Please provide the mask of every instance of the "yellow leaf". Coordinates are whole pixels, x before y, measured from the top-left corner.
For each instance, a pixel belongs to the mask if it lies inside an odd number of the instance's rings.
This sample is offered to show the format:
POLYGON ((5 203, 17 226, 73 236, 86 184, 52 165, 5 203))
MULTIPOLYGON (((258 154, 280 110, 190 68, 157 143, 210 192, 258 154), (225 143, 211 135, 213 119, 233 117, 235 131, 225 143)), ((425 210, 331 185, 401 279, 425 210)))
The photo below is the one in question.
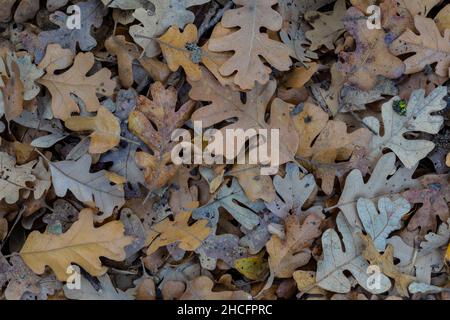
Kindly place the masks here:
POLYGON ((246 277, 251 280, 260 280, 267 274, 268 270, 268 265, 267 261, 264 257, 265 251, 262 252, 255 256, 245 258, 237 259, 235 262, 235 268, 242 274, 246 277))
POLYGON ((202 73, 199 65, 193 61, 192 56, 196 54, 200 54, 199 61, 201 58, 201 49, 196 45, 197 39, 197 30, 195 25, 190 24, 185 27, 183 34, 180 32, 177 26, 173 26, 162 36, 158 39, 164 56, 171 71, 177 71, 180 66, 183 68, 189 78, 194 81, 200 80, 202 73), (188 45, 192 45, 192 49, 188 49, 188 45), (195 47, 199 51, 195 52, 195 47))
POLYGON ((149 244, 147 255, 154 253, 159 248, 174 243, 178 242, 180 248, 186 251, 193 251, 199 247, 203 241, 207 238, 211 231, 211 229, 205 225, 207 225, 209 220, 199 220, 190 226, 188 223, 194 208, 198 207, 198 201, 191 204, 190 211, 183 211, 176 215, 174 222, 167 218, 152 226, 147 238, 146 243, 149 244))
POLYGON ((79 220, 75 222, 67 232, 62 234, 41 233, 37 231, 33 231, 28 237, 20 253, 21 257, 31 270, 38 274, 43 274, 47 265, 54 271, 57 278, 61 281, 66 281, 69 274, 66 273, 68 267, 73 263, 78 264, 89 273, 94 276, 101 276, 107 271, 107 267, 102 266, 100 257, 104 257, 116 261, 123 261, 126 256, 124 248, 128 245, 132 243, 132 238, 124 235, 124 227, 121 221, 113 221, 105 224, 99 228, 95 228, 93 224, 93 209, 83 209, 79 215, 79 220))
POLYGON ((435 18, 436 25, 437 25, 442 34, 444 33, 446 29, 450 29, 450 4, 448 4, 439 12, 435 18))
POLYGON ((89 153, 94 154, 100 154, 108 151, 116 146, 120 143, 120 121, 106 108, 102 106, 98 110, 96 117, 76 116, 68 118, 65 122, 65 126, 69 129, 75 131, 95 131, 90 135, 91 139, 89 149, 89 153))

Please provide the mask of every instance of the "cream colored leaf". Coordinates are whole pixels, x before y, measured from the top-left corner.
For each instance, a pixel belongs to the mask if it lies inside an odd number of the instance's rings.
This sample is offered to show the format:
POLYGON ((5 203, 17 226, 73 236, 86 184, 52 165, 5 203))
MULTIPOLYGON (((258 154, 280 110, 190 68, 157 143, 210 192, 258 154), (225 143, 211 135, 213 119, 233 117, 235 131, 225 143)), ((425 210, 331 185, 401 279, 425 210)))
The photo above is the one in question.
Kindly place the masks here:
POLYGON ((442 127, 444 120, 442 116, 432 114, 443 109, 447 106, 443 98, 447 95, 447 89, 444 87, 438 87, 425 98, 425 90, 417 90, 413 92, 408 103, 405 115, 398 114, 394 109, 394 105, 400 98, 394 98, 382 105, 382 115, 385 135, 381 136, 379 121, 373 117, 367 117, 362 121, 377 134, 373 136, 370 147, 371 152, 370 157, 375 160, 382 154, 383 150, 388 149, 393 150, 406 167, 410 169, 414 167, 419 161, 427 156, 434 149, 435 145, 432 141, 406 139, 405 134, 409 132, 422 132, 432 134, 437 134, 442 127))

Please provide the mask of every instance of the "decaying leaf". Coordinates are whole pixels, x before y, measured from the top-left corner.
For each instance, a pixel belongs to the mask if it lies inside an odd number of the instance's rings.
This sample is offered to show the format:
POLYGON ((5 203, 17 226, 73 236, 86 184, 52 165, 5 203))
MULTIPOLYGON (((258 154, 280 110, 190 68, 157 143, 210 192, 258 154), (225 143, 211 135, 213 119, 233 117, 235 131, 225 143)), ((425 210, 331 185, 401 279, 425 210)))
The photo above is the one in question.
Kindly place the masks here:
POLYGON ((194 103, 190 100, 176 110, 177 97, 175 89, 171 87, 166 89, 162 83, 156 82, 151 88, 152 100, 140 95, 138 99, 136 109, 129 114, 128 122, 128 126, 131 132, 142 140, 154 153, 136 152, 136 161, 138 165, 144 169, 145 180, 148 186, 151 190, 159 188, 163 186, 175 176, 177 170, 177 166, 171 163, 171 155, 172 149, 175 143, 172 139, 172 134, 174 130, 182 126, 187 119, 194 103))
POLYGON ((390 79, 394 79, 398 78, 403 74, 405 67, 401 60, 390 53, 385 41, 385 32, 381 29, 367 29, 366 20, 361 18, 365 16, 357 9, 353 7, 347 10, 344 23, 347 30, 353 37, 356 42, 356 48, 355 52, 341 52, 340 57, 344 62, 337 65, 338 70, 345 73, 349 83, 356 86, 364 90, 371 90, 376 84, 376 76, 380 75, 390 79))

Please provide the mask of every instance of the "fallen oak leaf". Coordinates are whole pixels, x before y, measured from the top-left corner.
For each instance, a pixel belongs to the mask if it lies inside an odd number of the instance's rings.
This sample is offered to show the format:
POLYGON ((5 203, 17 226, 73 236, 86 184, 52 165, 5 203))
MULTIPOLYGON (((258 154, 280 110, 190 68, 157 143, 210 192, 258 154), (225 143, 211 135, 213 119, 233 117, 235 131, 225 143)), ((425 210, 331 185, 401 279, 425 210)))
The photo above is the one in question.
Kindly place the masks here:
POLYGON ((214 292, 212 291, 214 284, 212 280, 205 276, 200 276, 191 281, 187 284, 187 288, 183 295, 180 298, 180 300, 250 300, 252 299, 251 295, 243 291, 228 291, 214 292))
POLYGON ((411 74, 422 71, 428 65, 436 63, 435 71, 437 75, 448 78, 450 75, 450 29, 444 30, 444 37, 441 33, 433 20, 422 16, 415 16, 414 21, 415 26, 419 32, 419 35, 408 29, 398 38, 391 44, 390 49, 393 54, 400 55, 411 53, 415 53, 404 61, 406 67, 405 74, 411 74))
POLYGON ((197 249, 208 236, 211 232, 211 228, 207 227, 208 221, 206 220, 200 220, 191 225, 188 224, 193 209, 198 206, 198 202, 191 204, 190 211, 181 212, 176 215, 173 221, 167 218, 151 226, 150 230, 147 236, 146 243, 149 247, 147 251, 147 255, 150 255, 156 251, 160 247, 176 243, 179 248, 186 251, 193 251, 197 249))
POLYGON ((361 171, 357 169, 352 170, 348 175, 337 205, 336 205, 343 213, 351 226, 356 226, 361 225, 358 217, 356 204, 359 198, 363 198, 370 199, 374 201, 378 198, 383 196, 398 197, 400 193, 410 188, 414 188, 420 185, 418 181, 412 178, 416 168, 409 169, 401 167, 396 170, 396 158, 394 153, 389 153, 382 156, 373 170, 370 178, 365 183, 361 171))
POLYGON ((384 251, 386 247, 386 241, 388 237, 393 231, 398 230, 402 227, 401 219, 408 213, 411 208, 410 203, 404 198, 399 198, 394 201, 392 201, 388 198, 383 197, 378 200, 378 207, 379 213, 372 201, 364 198, 358 198, 357 205, 358 214, 364 229, 371 238, 372 244, 378 251, 384 251))
POLYGON ((52 60, 55 53, 53 50, 67 55, 67 53, 57 45, 50 45, 47 49, 48 58, 43 60, 39 65, 40 69, 45 69, 47 73, 37 82, 47 87, 52 96, 52 110, 55 117, 64 120, 70 117, 71 113, 80 111, 79 107, 70 94, 74 94, 84 102, 88 111, 93 112, 99 110, 100 104, 96 94, 104 96, 111 96, 116 85, 115 81, 110 79, 111 73, 108 69, 104 68, 91 76, 85 76, 93 66, 95 61, 93 53, 80 53, 76 56, 72 66, 69 70, 61 74, 55 74, 54 71, 67 67, 70 60, 52 60))
POLYGON ((176 143, 171 139, 173 131, 182 126, 189 116, 194 106, 194 102, 190 100, 185 103, 176 111, 177 95, 175 88, 169 86, 166 90, 162 83, 156 82, 150 87, 152 100, 142 96, 138 97, 136 108, 129 114, 128 121, 128 127, 131 132, 138 137, 150 148, 153 153, 141 152, 136 152, 136 162, 140 167, 144 169, 144 175, 147 186, 153 191, 163 186, 174 177, 177 171, 177 166, 172 163, 171 156, 172 148, 176 143))
POLYGON ((356 280, 358 284, 368 291, 374 294, 379 294, 385 292, 390 289, 391 284, 388 278, 383 274, 379 274, 379 285, 373 287, 369 285, 369 274, 366 272, 369 266, 363 255, 363 244, 358 232, 349 225, 342 213, 339 213, 336 220, 337 226, 339 231, 342 236, 342 242, 338 234, 334 229, 329 229, 324 232, 322 236, 323 258, 317 262, 316 285, 326 290, 339 293, 346 293, 350 292, 352 286, 351 282, 343 272, 348 269, 356 280))
POLYGON ((395 79, 404 74, 405 66, 401 60, 390 53, 385 40, 385 32, 381 30, 367 28, 366 22, 364 18, 364 14, 354 7, 350 7, 347 11, 344 24, 348 32, 352 35, 356 42, 356 50, 353 52, 341 52, 340 57, 344 62, 337 62, 337 69, 341 72, 345 74, 346 78, 350 84, 357 86, 361 89, 366 90, 372 89, 376 84, 377 76, 380 75, 390 79, 395 79))
POLYGON ((419 178, 422 188, 420 189, 413 189, 406 191, 402 194, 407 200, 414 204, 423 204, 412 217, 408 224, 408 230, 415 230, 420 227, 420 235, 425 236, 429 231, 436 232, 437 228, 438 218, 442 221, 446 221, 450 217, 449 212, 449 208, 447 204, 450 200, 450 186, 447 175, 427 175, 419 178))
POLYGON ((323 45, 329 50, 334 50, 336 41, 345 31, 343 20, 346 13, 346 5, 344 0, 338 0, 335 4, 332 14, 326 14, 315 11, 308 11, 305 15, 305 20, 309 22, 313 26, 313 30, 306 31, 305 36, 311 43, 310 50, 314 51, 318 49, 323 45))
POLYGON ((307 264, 311 257, 310 247, 313 241, 321 235, 320 225, 323 218, 323 214, 311 210, 304 220, 300 221, 299 216, 292 214, 285 219, 286 239, 281 239, 276 235, 272 235, 271 239, 267 242, 266 247, 269 254, 269 263, 270 269, 274 276, 280 278, 290 278, 294 272, 298 268, 307 264))
POLYGON ((21 166, 16 166, 16 162, 15 158, 4 152, 0 152, 0 199, 4 199, 6 203, 11 204, 16 203, 19 199, 19 193, 21 189, 31 189, 26 186, 26 182, 32 182, 36 181, 36 177, 33 174, 33 168, 37 161, 32 161, 25 164, 21 166))
POLYGON ((143 24, 142 26, 138 25, 130 26, 129 33, 133 38, 135 43, 142 47, 147 57, 154 57, 160 54, 160 49, 156 38, 162 35, 169 28, 174 25, 176 25, 180 28, 184 28, 186 25, 194 22, 195 14, 187 9, 193 6, 205 4, 211 0, 152 0, 151 2, 154 6, 155 10, 153 15, 150 15, 148 11, 142 7, 137 8, 132 15, 143 24))
POLYGON ((45 267, 48 266, 53 270, 57 278, 62 281, 67 281, 67 269, 72 263, 76 263, 82 267, 93 276, 99 276, 105 274, 107 270, 102 264, 99 258, 102 256, 117 261, 121 261, 125 259, 125 252, 124 247, 132 243, 132 238, 124 235, 124 228, 122 223, 118 221, 112 221, 98 228, 94 228, 94 211, 91 209, 84 209, 79 213, 79 218, 66 233, 58 235, 47 233, 42 233, 35 231, 30 234, 20 252, 21 257, 34 273, 41 274, 45 271, 45 267))
POLYGON ((138 47, 133 43, 126 41, 125 36, 120 35, 118 36, 113 35, 105 41, 105 47, 108 52, 113 55, 117 57, 118 70, 120 82, 125 89, 127 89, 131 87, 134 81, 132 65, 134 60, 138 58, 140 54, 138 47))
POLYGON ((393 246, 389 244, 383 254, 379 253, 369 235, 359 234, 363 242, 364 249, 363 254, 364 258, 368 260, 371 264, 378 266, 383 274, 395 280, 395 286, 400 295, 405 297, 409 297, 408 289, 409 285, 415 280, 415 278, 406 274, 401 273, 394 265, 393 246))
POLYGON ((100 106, 97 112, 97 115, 93 117, 83 116, 73 116, 64 121, 65 126, 72 131, 94 131, 90 136, 90 140, 89 153, 94 154, 100 154, 108 151, 117 146, 120 142, 120 132, 121 132, 119 120, 104 106, 100 106))
POLYGON ((219 38, 211 39, 208 46, 209 50, 215 52, 234 51, 234 55, 220 67, 219 71, 224 76, 229 76, 235 72, 237 72, 234 79, 235 84, 245 91, 255 87, 255 81, 261 84, 266 84, 269 80, 269 76, 271 69, 264 64, 260 57, 264 58, 267 62, 280 71, 287 71, 290 67, 292 63, 290 58, 291 50, 285 44, 270 39, 267 34, 261 32, 261 28, 264 27, 271 31, 279 31, 282 26, 282 16, 271 7, 279 1, 275 0, 233 0, 234 3, 241 6, 239 8, 227 10, 222 18, 221 24, 226 28, 240 27, 240 29, 228 35, 219 38))
POLYGON ((264 259, 265 251, 260 251, 262 252, 254 256, 237 259, 234 263, 234 267, 243 275, 247 278, 251 280, 257 281, 262 279, 266 275, 268 271, 268 264, 266 259, 264 259))
POLYGON ((376 133, 373 137, 369 147, 370 151, 369 159, 374 160, 378 159, 384 149, 389 149, 395 152, 405 166, 409 169, 413 168, 420 160, 424 158, 434 149, 435 145, 433 142, 424 140, 411 140, 404 137, 406 133, 414 131, 436 134, 440 131, 444 121, 443 117, 438 115, 433 115, 433 113, 443 110, 446 106, 444 98, 447 94, 447 89, 441 86, 433 90, 426 98, 424 89, 417 90, 412 93, 404 114, 399 114, 395 109, 395 103, 399 101, 398 97, 393 98, 382 106, 382 115, 384 127, 384 135, 381 137, 380 128, 380 122, 374 117, 365 117, 362 122, 376 133))
POLYGON ((183 68, 189 78, 193 81, 201 80, 202 72, 198 64, 201 60, 202 53, 200 48, 196 45, 197 39, 197 30, 196 26, 189 23, 181 34, 177 26, 170 27, 166 33, 157 40, 161 47, 164 56, 171 71, 177 71, 180 66, 183 68))
POLYGON ((347 133, 347 127, 346 123, 336 120, 329 120, 328 114, 319 107, 308 102, 303 105, 303 110, 294 117, 293 122, 299 136, 300 141, 296 157, 301 163, 307 167, 312 168, 316 177, 322 180, 322 189, 327 194, 331 194, 334 187, 335 178, 337 171, 336 162, 349 160, 353 153, 358 148, 366 148, 369 144, 372 134, 367 128, 361 128, 351 133, 347 133))
POLYGON ((103 214, 95 217, 96 221, 102 221, 112 215, 115 207, 121 208, 125 202, 124 197, 124 192, 117 186, 111 184, 104 170, 93 173, 89 172, 92 161, 91 155, 86 154, 76 161, 69 161, 49 162, 49 166, 51 171, 53 185, 56 195, 60 197, 64 197, 69 189, 79 201, 91 203, 93 201, 103 214))

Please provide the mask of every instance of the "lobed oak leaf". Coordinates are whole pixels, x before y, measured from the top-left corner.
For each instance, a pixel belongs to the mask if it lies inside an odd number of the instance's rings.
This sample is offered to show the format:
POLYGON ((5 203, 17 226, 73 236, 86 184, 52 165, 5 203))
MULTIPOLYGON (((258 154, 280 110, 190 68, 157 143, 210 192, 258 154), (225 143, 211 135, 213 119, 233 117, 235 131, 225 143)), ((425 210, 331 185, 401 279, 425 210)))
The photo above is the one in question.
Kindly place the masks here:
POLYGON ((65 126, 69 129, 75 131, 94 131, 90 136, 91 139, 89 149, 89 153, 94 154, 99 154, 104 153, 118 145, 120 141, 120 126, 119 119, 114 116, 106 107, 100 106, 97 112, 97 115, 93 117, 81 116, 73 116, 65 120, 65 126))
POLYGON ((377 159, 384 149, 389 149, 395 152, 405 166, 410 169, 417 165, 419 161, 427 156, 434 149, 435 145, 432 141, 406 139, 404 135, 411 131, 423 132, 431 134, 437 134, 440 130, 444 121, 443 117, 438 115, 433 115, 434 112, 441 111, 447 106, 443 99, 447 95, 447 91, 445 87, 438 87, 425 98, 425 90, 417 90, 412 93, 405 112, 403 115, 395 111, 394 104, 399 98, 394 98, 382 105, 382 113, 384 128, 384 135, 381 137, 379 121, 373 117, 365 117, 362 122, 376 133, 373 137, 369 147, 371 159, 377 159))
POLYGON ((307 264, 311 257, 311 252, 310 248, 313 241, 321 235, 320 226, 323 216, 319 211, 311 210, 307 216, 301 221, 299 215, 291 214, 285 218, 286 238, 281 240, 277 235, 273 235, 266 245, 267 251, 269 255, 269 263, 270 269, 274 276, 280 278, 290 278, 296 269, 307 264))
POLYGON ((298 159, 303 163, 314 170, 316 177, 322 180, 322 189, 326 194, 330 194, 333 190, 335 178, 337 171, 336 162, 341 161, 349 160, 356 148, 364 148, 368 146, 371 136, 369 129, 363 128, 359 129, 351 133, 347 133, 347 125, 343 122, 336 120, 329 120, 328 114, 319 107, 313 104, 306 102, 301 112, 294 117, 294 124, 297 130, 300 140, 299 147, 296 154, 298 159))
POLYGON ((305 19, 312 25, 314 29, 306 32, 305 34, 307 39, 311 41, 310 50, 314 51, 318 49, 322 46, 324 46, 329 50, 334 50, 336 41, 345 31, 343 20, 346 13, 346 5, 344 0, 338 0, 335 4, 332 14, 326 14, 315 11, 310 11, 305 14, 305 19))
POLYGON ((406 66, 405 73, 410 74, 416 73, 423 70, 427 65, 431 65, 437 62, 435 69, 436 74, 446 78, 450 77, 450 29, 444 30, 444 37, 441 33, 433 20, 422 16, 415 16, 414 21, 415 26, 419 32, 419 35, 408 29, 398 38, 391 44, 390 48, 391 52, 397 56, 410 53, 415 53, 403 61, 406 66))
POLYGON ((450 202, 450 186, 447 175, 427 175, 419 178, 422 188, 420 189, 414 189, 406 191, 402 194, 408 201, 414 204, 423 204, 412 217, 408 224, 408 230, 414 230, 420 227, 420 233, 422 236, 426 235, 429 231, 436 232, 438 223, 438 218, 442 221, 446 221, 450 217, 449 210, 447 203, 450 202))
POLYGON ((16 162, 15 158, 4 152, 0 152, 0 199, 5 199, 5 203, 11 204, 16 203, 19 199, 19 191, 22 189, 26 189, 28 188, 26 184, 28 182, 34 182, 37 178, 32 174, 33 170, 33 166, 35 165, 36 161, 32 161, 25 164, 21 166, 16 166, 16 162))
POLYGON ((103 17, 108 13, 108 9, 98 0, 90 0, 82 2, 78 2, 77 5, 80 11, 80 28, 74 28, 73 30, 68 22, 68 16, 63 12, 57 11, 49 15, 49 20, 58 26, 60 28, 40 32, 38 38, 38 47, 35 56, 36 61, 39 63, 44 55, 46 48, 51 44, 58 44, 63 48, 69 49, 74 55, 77 51, 77 45, 83 51, 90 51, 97 45, 97 41, 91 34, 93 27, 98 28, 102 27, 103 17))
POLYGON ((200 276, 189 282, 186 290, 179 300, 250 300, 252 299, 251 295, 243 291, 227 291, 213 292, 214 282, 206 276, 200 276))
POLYGON ((171 141, 171 136, 174 130, 182 126, 189 116, 194 105, 194 101, 188 101, 176 111, 177 95, 175 88, 171 87, 166 89, 162 83, 156 82, 151 87, 152 100, 142 96, 138 97, 136 109, 129 114, 128 121, 129 130, 138 137, 150 148, 153 153, 141 152, 136 152, 136 161, 139 166, 144 169, 144 176, 148 187, 152 190, 157 189, 163 186, 174 177, 177 171, 177 166, 171 163, 171 153, 175 142, 171 141))
POLYGON ((286 172, 284 177, 278 175, 273 178, 273 182, 277 195, 274 201, 264 203, 268 209, 277 216, 284 219, 290 214, 293 214, 299 217, 304 214, 302 208, 306 201, 313 196, 317 188, 313 175, 305 175, 307 176, 300 175, 299 167, 293 163, 286 163, 286 172))
POLYGON ((364 235, 360 234, 363 242, 364 249, 363 254, 364 258, 368 260, 371 264, 378 266, 383 274, 395 280, 395 286, 398 292, 402 296, 407 297, 409 296, 408 289, 409 285, 416 279, 409 275, 401 273, 394 264, 393 248, 391 244, 385 249, 383 255, 379 253, 372 240, 369 235, 364 235))
POLYGON ((114 35, 105 40, 105 47, 109 53, 117 57, 117 60, 119 76, 120 81, 123 87, 126 89, 130 88, 134 82, 132 64, 134 59, 137 59, 140 55, 138 47, 133 43, 126 41, 125 36, 114 36, 114 35))
POLYGON ((134 18, 141 22, 144 26, 136 25, 130 27, 129 33, 133 38, 135 43, 142 47, 147 57, 154 57, 160 54, 160 50, 159 45, 156 38, 162 35, 169 28, 175 25, 183 29, 186 25, 194 22, 195 14, 187 9, 193 6, 205 4, 211 0, 152 0, 155 9, 153 14, 149 14, 149 11, 141 7, 136 9, 133 14, 134 18))
POLYGON ((368 291, 374 294, 382 293, 388 290, 391 286, 389 279, 383 274, 379 274, 379 286, 370 286, 368 280, 369 274, 366 272, 369 266, 363 255, 363 243, 359 233, 348 224, 344 215, 339 212, 336 221, 339 232, 342 236, 342 241, 339 237, 338 233, 333 229, 328 229, 323 233, 322 238, 323 258, 317 263, 316 285, 326 290, 339 293, 347 293, 351 291, 352 284, 343 272, 348 270, 356 280, 358 284, 368 291))
POLYGON ((207 220, 200 220, 191 225, 188 223, 192 213, 192 209, 199 205, 196 203, 192 203, 191 206, 190 211, 181 212, 175 216, 173 221, 167 218, 151 226, 150 231, 147 236, 146 242, 149 246, 147 252, 147 256, 153 253, 160 247, 176 243, 179 248, 186 251, 193 251, 197 249, 208 236, 212 230, 207 226, 208 222, 207 220))
MULTIPOLYGON (((202 81, 189 81, 192 87, 189 95, 193 100, 209 101, 212 103, 197 110, 193 114, 191 118, 194 121, 202 121, 203 127, 210 127, 221 122, 226 120, 237 119, 236 121, 224 127, 220 130, 223 137, 226 137, 226 129, 235 129, 242 130, 245 134, 245 141, 255 139, 258 130, 263 129, 268 130, 268 134, 271 129, 279 130, 279 139, 284 142, 279 146, 279 164, 283 164, 293 159, 295 151, 298 145, 299 138, 294 133, 295 131, 290 113, 293 106, 277 98, 274 99, 270 105, 271 114, 268 121, 265 115, 270 102, 276 89, 276 81, 270 81, 265 85, 258 85, 251 91, 246 94, 247 98, 245 104, 241 100, 240 93, 226 87, 222 87, 218 81, 207 71, 203 69, 202 81)), ((231 151, 235 157, 245 150, 237 142, 234 150, 216 150, 216 155, 227 157, 231 151)), ((269 134, 264 144, 267 144, 268 156, 272 155, 272 134, 269 134)), ((210 144, 212 148, 215 144, 210 144)))
POLYGON ((442 223, 439 227, 436 233, 430 233, 425 236, 425 240, 420 243, 419 248, 416 248, 406 243, 403 239, 398 236, 391 237, 387 242, 393 246, 394 250, 394 257, 398 258, 400 261, 397 266, 401 272, 415 276, 416 280, 426 284, 430 284, 432 275, 434 273, 440 272, 444 266, 444 257, 447 246, 450 239, 450 230, 449 226, 450 220, 446 223, 442 223))
POLYGON ((124 235, 124 228, 122 223, 118 221, 109 222, 98 228, 94 228, 94 211, 91 209, 84 209, 79 213, 79 218, 66 233, 58 235, 47 233, 41 233, 37 231, 32 232, 28 237, 20 252, 21 257, 34 273, 43 274, 47 265, 54 271, 57 278, 62 281, 67 280, 67 268, 73 263, 78 264, 93 276, 99 276, 105 274, 108 268, 103 266, 99 258, 102 257, 117 261, 121 261, 125 259, 125 252, 124 247, 128 245, 132 242, 132 238, 124 235))
POLYGON ((266 33, 263 33, 259 30, 264 27, 271 31, 279 31, 282 26, 282 17, 271 7, 277 3, 277 0, 233 0, 234 3, 242 7, 226 11, 221 22, 224 27, 229 28, 240 27, 240 29, 226 36, 219 38, 211 39, 208 46, 209 50, 215 52, 234 51, 234 55, 229 60, 223 64, 219 70, 223 76, 229 76, 236 72, 234 80, 235 84, 245 91, 255 87, 255 81, 261 84, 266 84, 269 80, 269 76, 271 69, 264 64, 260 57, 264 58, 270 65, 281 71, 285 71, 289 69, 291 65, 290 52, 289 48, 284 44, 270 39, 266 33))
POLYGON ((365 230, 370 237, 373 245, 378 251, 384 251, 386 247, 386 241, 388 237, 393 231, 398 230, 402 227, 401 219, 410 211, 411 207, 410 203, 404 198, 399 198, 394 201, 392 201, 388 198, 383 197, 378 200, 378 206, 379 214, 373 202, 369 199, 361 198, 358 199, 357 204, 358 215, 365 230))
POLYGON ((60 197, 64 197, 69 189, 77 199, 83 202, 90 202, 94 201, 95 206, 97 207, 104 213, 95 217, 96 221, 102 221, 112 215, 115 207, 120 208, 125 203, 124 196, 124 192, 116 185, 111 185, 110 181, 107 176, 104 170, 93 173, 89 172, 92 161, 91 156, 86 154, 76 161, 69 161, 49 162, 49 166, 51 171, 53 184, 56 195, 60 197))
POLYGON ((347 10, 344 23, 346 30, 354 37, 356 44, 356 50, 353 52, 341 52, 340 57, 343 62, 337 62, 337 68, 340 72, 344 73, 349 83, 356 86, 364 90, 371 90, 376 84, 377 76, 380 75, 390 79, 395 79, 404 74, 405 66, 401 60, 390 53, 385 40, 385 31, 378 29, 368 29, 363 14, 357 9, 352 7, 347 10))
POLYGON ((70 94, 74 94, 84 102, 88 111, 94 112, 100 108, 100 104, 97 95, 107 96, 111 96, 116 85, 115 81, 110 79, 111 73, 108 69, 104 68, 91 76, 86 76, 94 64, 94 55, 91 53, 80 53, 76 56, 71 68, 62 74, 55 74, 54 72, 68 66, 71 59, 67 56, 68 52, 57 45, 50 45, 47 49, 48 55, 39 66, 47 72, 38 82, 47 87, 52 96, 52 110, 55 117, 64 120, 70 117, 71 113, 80 111, 79 107, 70 94), (56 52, 65 54, 60 59, 52 60, 56 52))
POLYGON ((196 26, 189 23, 181 34, 177 26, 171 26, 165 34, 157 39, 170 70, 173 71, 177 71, 179 67, 183 68, 187 76, 193 81, 201 80, 202 72, 198 63, 201 59, 201 49, 195 44, 197 41, 197 30, 196 26), (196 46, 200 53, 196 53, 196 46), (200 55, 200 57, 194 56, 196 55, 200 55))
POLYGON ((397 170, 395 164, 396 158, 394 153, 388 153, 381 157, 373 170, 371 176, 367 182, 364 181, 360 170, 355 169, 350 172, 346 179, 345 184, 338 202, 336 206, 340 209, 348 222, 352 226, 358 226, 360 223, 357 213, 357 209, 356 205, 359 198, 363 198, 375 200, 383 196, 391 196, 398 199, 400 192, 407 190, 409 188, 414 188, 419 186, 419 182, 411 177, 415 171, 415 167, 409 169, 401 167, 397 170))

